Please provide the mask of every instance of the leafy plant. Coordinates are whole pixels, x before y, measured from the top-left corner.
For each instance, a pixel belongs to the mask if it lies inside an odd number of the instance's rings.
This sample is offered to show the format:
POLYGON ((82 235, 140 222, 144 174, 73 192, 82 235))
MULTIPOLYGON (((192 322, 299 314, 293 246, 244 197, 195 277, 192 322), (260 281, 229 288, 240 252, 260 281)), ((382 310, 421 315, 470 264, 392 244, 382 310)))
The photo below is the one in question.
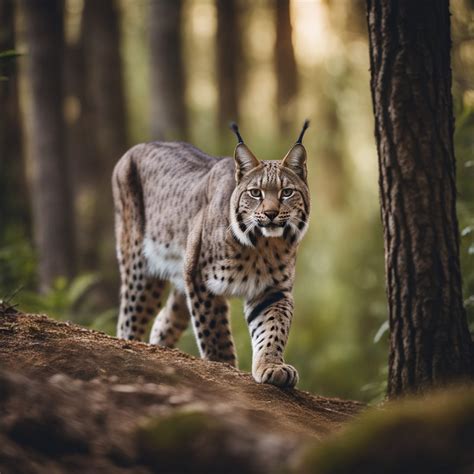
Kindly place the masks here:
POLYGON ((98 283, 99 279, 97 275, 88 273, 77 277, 69 282, 63 277, 56 279, 52 288, 46 293, 42 294, 31 291, 25 291, 21 292, 18 299, 22 310, 47 314, 61 320, 71 319, 78 320, 78 316, 83 312, 84 301, 87 294, 98 283))
POLYGON ((13 236, 5 246, 0 247, 0 288, 2 293, 0 297, 5 297, 13 293, 22 288, 34 288, 36 281, 36 256, 30 243, 27 239, 20 237, 13 236))
MULTIPOLYGON (((0 52, 0 67, 5 65, 9 63, 13 60, 22 55, 22 54, 14 50, 8 50, 0 52)), ((3 81, 8 80, 8 76, 4 75, 5 74, 0 74, 0 80, 3 81)), ((0 71, 3 69, 1 67, 0 71)))

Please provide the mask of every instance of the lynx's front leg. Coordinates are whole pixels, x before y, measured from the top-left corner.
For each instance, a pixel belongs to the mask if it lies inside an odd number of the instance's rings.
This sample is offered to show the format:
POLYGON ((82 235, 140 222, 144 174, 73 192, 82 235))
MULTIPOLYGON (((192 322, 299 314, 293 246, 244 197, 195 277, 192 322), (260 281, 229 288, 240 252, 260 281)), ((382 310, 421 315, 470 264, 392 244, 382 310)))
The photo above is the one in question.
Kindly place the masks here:
POLYGON ((293 311, 293 299, 289 290, 274 289, 254 299, 247 301, 245 305, 245 313, 251 336, 253 352, 252 373, 256 381, 260 383, 267 383, 282 387, 294 387, 298 380, 298 374, 295 368, 285 363, 283 359, 283 353, 287 342, 293 311))
POLYGON ((195 218, 187 245, 187 251, 184 275, 188 306, 199 350, 202 358, 214 361, 226 362, 237 367, 235 348, 231 333, 229 317, 230 315, 228 303, 225 298, 209 291, 203 278, 199 261, 199 256, 201 245, 201 237, 203 226, 203 213, 201 212, 195 218))
POLYGON ((208 290, 200 276, 196 274, 187 284, 188 305, 193 325, 194 331, 202 358, 215 361, 226 362, 236 367, 237 363, 234 345, 230 329, 229 312, 229 306, 225 298, 219 295, 215 295, 208 290))

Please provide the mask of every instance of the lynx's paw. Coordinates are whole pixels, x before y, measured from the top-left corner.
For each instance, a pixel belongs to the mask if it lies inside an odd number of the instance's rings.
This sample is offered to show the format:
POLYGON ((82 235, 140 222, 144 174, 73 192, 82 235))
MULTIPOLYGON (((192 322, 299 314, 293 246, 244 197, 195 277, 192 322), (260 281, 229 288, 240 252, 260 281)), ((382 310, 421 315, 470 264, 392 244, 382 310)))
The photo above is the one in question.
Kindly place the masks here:
POLYGON ((259 383, 265 383, 284 388, 293 388, 297 383, 299 378, 298 373, 294 367, 288 364, 283 364, 269 363, 267 364, 263 364, 256 369, 253 375, 255 380, 259 383))

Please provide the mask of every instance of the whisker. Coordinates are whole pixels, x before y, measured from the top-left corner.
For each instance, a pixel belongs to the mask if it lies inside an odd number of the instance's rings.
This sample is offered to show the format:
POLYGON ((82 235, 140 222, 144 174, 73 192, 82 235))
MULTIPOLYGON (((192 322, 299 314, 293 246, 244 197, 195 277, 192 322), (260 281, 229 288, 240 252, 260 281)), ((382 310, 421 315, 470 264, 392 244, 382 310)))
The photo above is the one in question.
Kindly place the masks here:
MULTIPOLYGON (((248 218, 240 222, 247 226, 248 224, 252 223, 253 219, 252 217, 248 217, 248 218)), ((226 231, 232 229, 232 223, 227 226, 226 231)))
MULTIPOLYGON (((296 216, 291 216, 291 214, 289 220, 295 220, 299 222, 302 222, 306 224, 308 223, 308 220, 301 219, 301 218, 295 215, 296 216)), ((282 202, 282 206, 287 208, 290 209, 291 209, 287 204, 283 203, 282 202)))
POLYGON ((245 232, 242 233, 245 235, 247 235, 250 231, 254 229, 256 225, 256 222, 252 222, 253 225, 251 226, 249 225, 245 232))

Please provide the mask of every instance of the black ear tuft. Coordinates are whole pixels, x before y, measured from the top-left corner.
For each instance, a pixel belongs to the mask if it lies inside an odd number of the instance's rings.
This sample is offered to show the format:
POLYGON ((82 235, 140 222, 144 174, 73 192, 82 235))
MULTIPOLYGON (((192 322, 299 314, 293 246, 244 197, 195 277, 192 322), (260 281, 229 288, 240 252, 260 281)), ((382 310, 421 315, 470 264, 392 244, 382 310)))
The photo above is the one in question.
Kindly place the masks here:
POLYGON ((299 176, 302 180, 306 181, 307 174, 306 161, 306 152, 305 148, 302 143, 303 137, 310 123, 308 119, 306 119, 303 125, 303 127, 297 140, 295 144, 289 151, 282 161, 281 165, 289 169, 299 176))
POLYGON ((303 125, 302 131, 301 132, 296 142, 296 144, 302 144, 302 140, 304 135, 306 131, 309 126, 310 122, 308 119, 306 119, 303 125))
POLYGON ((238 126, 235 122, 231 122, 229 125, 231 129, 235 134, 237 136, 238 142, 234 153, 234 157, 236 169, 236 173, 235 175, 237 184, 241 179, 242 177, 252 169, 259 165, 259 161, 257 159, 250 150, 245 144, 240 134, 238 126))
POLYGON ((231 129, 236 135, 238 140, 238 144, 242 144, 244 143, 242 138, 239 132, 239 130, 238 126, 235 122, 231 122, 229 125, 229 126, 231 129))

